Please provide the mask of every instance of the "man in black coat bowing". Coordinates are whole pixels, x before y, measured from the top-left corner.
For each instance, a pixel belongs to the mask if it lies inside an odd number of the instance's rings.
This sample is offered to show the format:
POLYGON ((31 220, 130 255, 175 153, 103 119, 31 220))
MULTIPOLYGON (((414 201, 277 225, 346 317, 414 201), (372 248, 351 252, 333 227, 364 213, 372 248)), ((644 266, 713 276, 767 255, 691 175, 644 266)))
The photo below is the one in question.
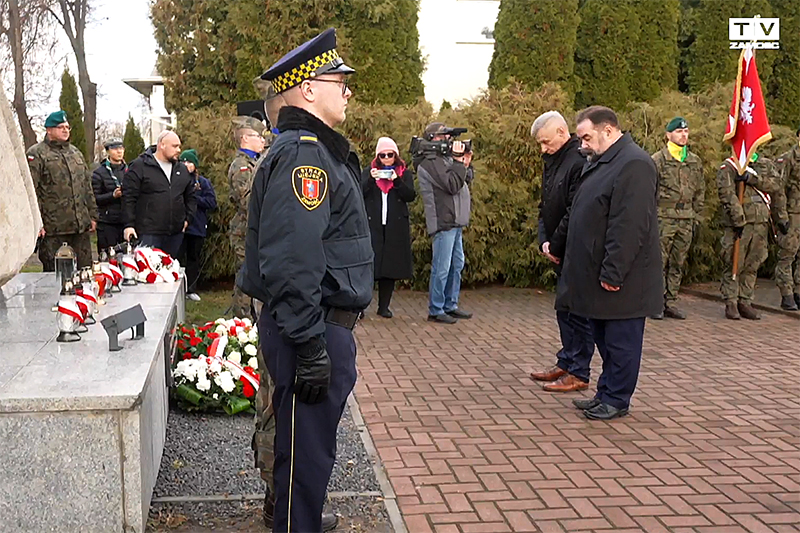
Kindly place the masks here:
POLYGON ((591 106, 577 115, 577 135, 581 141, 581 149, 589 158, 583 172, 583 181, 574 199, 569 217, 566 246, 561 277, 558 284, 556 309, 590 319, 594 339, 603 360, 603 371, 597 383, 597 392, 594 398, 572 402, 590 419, 608 420, 626 415, 637 383, 642 351, 645 317, 657 314, 663 306, 663 286, 657 214, 657 171, 648 153, 635 144, 630 135, 621 133, 616 114, 607 107, 591 106))

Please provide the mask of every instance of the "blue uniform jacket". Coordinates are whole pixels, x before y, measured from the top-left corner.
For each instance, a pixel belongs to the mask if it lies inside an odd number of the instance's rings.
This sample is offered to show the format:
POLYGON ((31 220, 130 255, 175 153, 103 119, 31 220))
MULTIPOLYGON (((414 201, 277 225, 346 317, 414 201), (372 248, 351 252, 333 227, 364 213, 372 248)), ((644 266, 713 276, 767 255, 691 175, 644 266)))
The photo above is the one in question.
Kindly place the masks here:
POLYGON ((281 335, 288 343, 297 345, 325 334, 324 313, 328 307, 360 312, 368 306, 372 296, 373 274, 373 255, 370 233, 359 179, 360 163, 347 140, 310 113, 295 107, 284 107, 280 113, 278 123, 280 133, 256 172, 250 194, 245 260, 236 282, 246 294, 262 301, 278 325, 281 335))

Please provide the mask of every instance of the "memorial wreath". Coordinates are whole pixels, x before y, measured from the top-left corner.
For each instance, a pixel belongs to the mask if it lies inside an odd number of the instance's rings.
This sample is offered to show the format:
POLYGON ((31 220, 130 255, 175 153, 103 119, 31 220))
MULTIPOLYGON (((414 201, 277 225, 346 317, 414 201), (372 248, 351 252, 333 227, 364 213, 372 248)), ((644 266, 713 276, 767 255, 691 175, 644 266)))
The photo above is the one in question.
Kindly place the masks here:
POLYGON ((188 411, 224 412, 230 415, 254 409, 259 380, 259 368, 257 355, 258 335, 257 327, 248 318, 220 319, 202 326, 180 325, 176 328, 178 362, 173 367, 173 396, 180 407, 188 411))

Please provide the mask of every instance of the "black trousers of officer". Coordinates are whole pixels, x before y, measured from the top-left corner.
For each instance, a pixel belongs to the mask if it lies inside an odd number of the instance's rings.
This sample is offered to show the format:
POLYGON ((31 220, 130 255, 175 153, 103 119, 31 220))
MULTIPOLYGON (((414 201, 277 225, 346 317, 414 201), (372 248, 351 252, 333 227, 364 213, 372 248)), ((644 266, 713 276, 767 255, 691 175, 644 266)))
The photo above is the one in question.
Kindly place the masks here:
POLYGON ((96 231, 97 235, 97 246, 98 256, 101 250, 106 250, 124 241, 123 235, 124 229, 122 224, 111 224, 103 222, 98 222, 96 231))
POLYGON ((557 355, 557 366, 581 380, 588 383, 590 379, 590 365, 594 350, 594 343, 591 325, 588 319, 563 311, 557 311, 557 318, 562 346, 557 355))
POLYGON ((342 326, 326 324, 325 340, 332 367, 330 385, 327 397, 323 402, 313 405, 304 404, 297 399, 293 391, 296 364, 294 351, 280 336, 277 325, 266 308, 259 318, 259 333, 265 362, 275 385, 273 404, 276 420, 274 463, 275 506, 273 532, 278 533, 318 533, 322 532, 321 519, 327 487, 335 460, 337 428, 348 397, 356 382, 356 346, 352 331, 342 326))
POLYGON ((645 322, 645 318, 635 318, 618 320, 602 320, 590 319, 594 339, 603 362, 601 375, 597 383, 597 390, 595 398, 618 409, 629 407, 631 397, 637 384, 641 360, 645 322))

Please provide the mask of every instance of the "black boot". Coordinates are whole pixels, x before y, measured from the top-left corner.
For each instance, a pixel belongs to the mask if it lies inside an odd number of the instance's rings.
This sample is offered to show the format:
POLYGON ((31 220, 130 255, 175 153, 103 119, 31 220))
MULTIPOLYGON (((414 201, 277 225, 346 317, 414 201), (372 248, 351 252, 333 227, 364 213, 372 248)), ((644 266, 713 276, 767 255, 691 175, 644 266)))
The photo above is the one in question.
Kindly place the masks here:
POLYGON ((794 299, 793 295, 786 295, 782 296, 781 303, 781 308, 785 310, 792 311, 798 311, 798 306, 794 299))
POLYGON ((393 314, 389 308, 395 283, 395 280, 389 279, 378 279, 378 309, 377 314, 382 317, 387 318, 392 318, 393 314))

